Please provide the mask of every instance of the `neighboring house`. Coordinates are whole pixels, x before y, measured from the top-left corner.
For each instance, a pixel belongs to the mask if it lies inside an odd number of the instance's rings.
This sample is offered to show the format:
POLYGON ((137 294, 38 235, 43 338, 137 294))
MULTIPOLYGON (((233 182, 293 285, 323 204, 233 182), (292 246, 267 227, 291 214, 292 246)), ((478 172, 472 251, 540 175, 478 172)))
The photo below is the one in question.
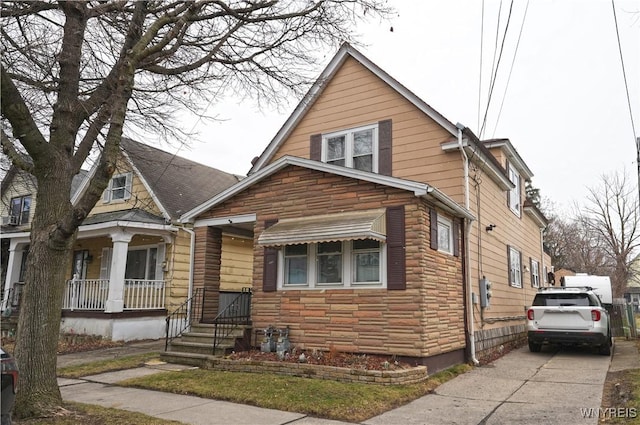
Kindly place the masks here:
MULTIPOLYGON (((114 341, 164 337, 166 314, 184 303, 190 292, 190 266, 192 233, 176 221, 180 215, 239 181, 238 177, 185 159, 129 139, 122 139, 122 154, 108 187, 99 201, 79 228, 62 305, 61 331, 101 335, 114 341)), ((29 242, 29 231, 35 204, 37 188, 31 175, 13 170, 3 179, 1 208, 2 224, 2 265, 4 289, 3 311, 18 309, 29 242)), ((225 275, 228 290, 239 291, 249 275, 238 268, 225 275)), ((85 190, 89 173, 83 172, 74 179, 72 202, 85 190)), ((234 241, 226 238, 227 247, 231 248, 234 241)))
POLYGON ((224 234, 250 236, 253 292, 251 316, 254 329, 289 327, 291 343, 300 348, 392 355, 410 358, 435 370, 466 360, 475 353, 484 354, 525 335, 525 313, 552 264, 542 248, 542 232, 548 221, 525 196, 524 184, 533 174, 508 139, 481 141, 467 128, 452 123, 356 50, 345 43, 253 166, 248 177, 183 215, 180 220, 193 223, 195 232, 194 285, 218 292, 226 283, 216 266, 225 247, 224 234))
POLYGON ((631 277, 627 283, 625 292, 624 297, 629 303, 633 304, 635 313, 640 313, 640 255, 637 255, 632 261, 630 269, 631 269, 631 277))

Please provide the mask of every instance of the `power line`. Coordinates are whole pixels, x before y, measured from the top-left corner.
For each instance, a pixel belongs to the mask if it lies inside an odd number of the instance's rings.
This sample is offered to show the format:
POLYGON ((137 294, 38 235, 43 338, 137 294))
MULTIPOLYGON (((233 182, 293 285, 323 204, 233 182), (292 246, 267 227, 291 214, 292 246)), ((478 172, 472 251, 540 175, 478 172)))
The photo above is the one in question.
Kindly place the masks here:
POLYGON ((484 21, 485 1, 483 0, 482 3, 481 17, 480 42, 479 74, 478 97, 478 107, 477 126, 476 128, 479 134, 480 127, 481 105, 482 81, 483 57, 483 50, 484 28, 484 21))
POLYGON ((528 0, 526 5, 520 30, 515 48, 514 54, 509 72, 502 99, 498 115, 496 121, 492 137, 494 137, 503 108, 506 97, 506 95, 512 73, 520 42, 526 18, 529 5, 529 0, 528 0))
POLYGON ((611 1, 614 20, 617 39, 619 53, 623 76, 628 107, 630 116, 630 120, 635 144, 637 153, 636 161, 638 170, 638 183, 639 201, 640 199, 640 138, 637 136, 635 128, 632 110, 628 85, 627 80, 626 73, 621 45, 620 37, 618 28, 618 24, 614 1, 614 0, 611 1))
MULTIPOLYGON (((482 126, 480 130, 480 136, 481 136, 485 128, 490 104, 493 91, 497 77, 497 74, 501 60, 502 55, 504 50, 504 46, 508 30, 513 7, 513 0, 511 2, 511 3, 504 32, 498 57, 490 86, 489 93, 482 126)), ((499 21, 498 26, 499 28, 499 21)))

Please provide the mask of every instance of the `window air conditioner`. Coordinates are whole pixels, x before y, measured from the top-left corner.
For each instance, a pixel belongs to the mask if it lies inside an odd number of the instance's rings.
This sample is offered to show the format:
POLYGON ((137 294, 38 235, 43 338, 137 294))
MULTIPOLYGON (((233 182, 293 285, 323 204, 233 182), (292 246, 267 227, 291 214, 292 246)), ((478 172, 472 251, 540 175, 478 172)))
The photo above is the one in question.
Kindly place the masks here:
POLYGON ((19 221, 17 216, 6 216, 2 217, 2 225, 10 225, 14 226, 19 224, 19 221))

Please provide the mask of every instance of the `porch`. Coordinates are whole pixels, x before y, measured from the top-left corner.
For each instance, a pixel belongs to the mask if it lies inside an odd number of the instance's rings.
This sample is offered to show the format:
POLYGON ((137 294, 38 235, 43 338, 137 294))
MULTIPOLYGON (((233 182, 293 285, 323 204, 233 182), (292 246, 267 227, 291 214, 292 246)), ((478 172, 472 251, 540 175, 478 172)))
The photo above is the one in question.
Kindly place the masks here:
MULTIPOLYGON (((65 287, 62 305, 62 310, 77 311, 105 311, 109 299, 110 279, 79 279, 67 280, 65 287)), ((165 296, 166 280, 125 279, 122 295, 123 305, 122 311, 145 310, 165 310, 165 296)))

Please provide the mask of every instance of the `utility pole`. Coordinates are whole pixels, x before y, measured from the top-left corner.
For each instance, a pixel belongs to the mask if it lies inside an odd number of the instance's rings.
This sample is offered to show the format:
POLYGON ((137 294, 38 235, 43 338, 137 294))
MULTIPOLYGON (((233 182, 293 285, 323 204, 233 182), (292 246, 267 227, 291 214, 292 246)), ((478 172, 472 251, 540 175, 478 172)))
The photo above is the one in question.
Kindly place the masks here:
POLYGON ((638 171, 638 191, 639 199, 638 197, 639 204, 640 206, 640 137, 637 137, 636 140, 637 157, 636 159, 638 171))

